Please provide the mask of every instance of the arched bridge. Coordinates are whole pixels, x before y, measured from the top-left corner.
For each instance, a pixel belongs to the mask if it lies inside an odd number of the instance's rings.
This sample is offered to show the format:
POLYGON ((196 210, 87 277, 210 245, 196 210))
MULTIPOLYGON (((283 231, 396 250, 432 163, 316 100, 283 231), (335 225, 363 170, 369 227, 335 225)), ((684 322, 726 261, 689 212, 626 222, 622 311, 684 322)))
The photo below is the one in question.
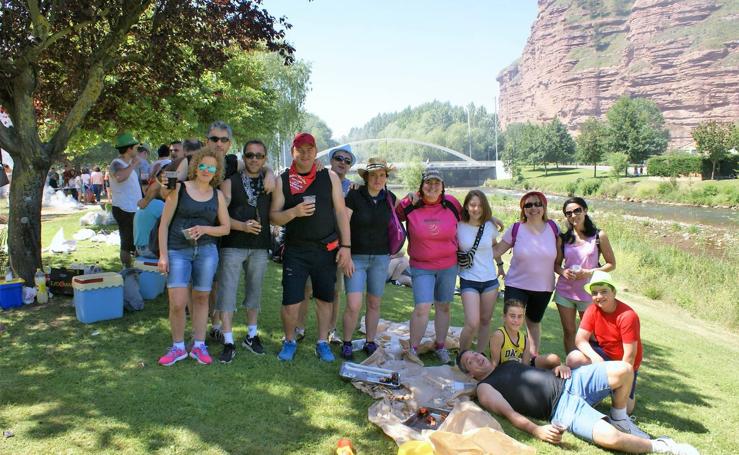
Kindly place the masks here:
MULTIPOLYGON (((487 179, 504 178, 504 171, 501 161, 478 161, 460 152, 441 145, 407 138, 377 138, 375 139, 366 139, 340 144, 353 146, 358 145, 388 142, 410 144, 423 146, 443 151, 461 160, 462 161, 432 161, 428 164, 440 169, 450 185, 461 186, 479 186, 487 179)), ((317 154, 317 158, 325 157, 336 146, 321 151, 317 154)), ((398 169, 405 167, 407 163, 392 161, 398 169)), ((353 171, 362 166, 361 159, 351 167, 353 171)))

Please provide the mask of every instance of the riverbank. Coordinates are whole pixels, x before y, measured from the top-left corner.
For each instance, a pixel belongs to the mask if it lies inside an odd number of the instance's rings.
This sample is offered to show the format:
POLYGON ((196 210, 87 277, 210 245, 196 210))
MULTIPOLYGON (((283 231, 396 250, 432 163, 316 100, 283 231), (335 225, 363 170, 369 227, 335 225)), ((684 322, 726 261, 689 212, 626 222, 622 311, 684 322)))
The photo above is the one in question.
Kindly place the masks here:
POLYGON ((593 178, 593 168, 562 167, 550 169, 545 176, 544 169, 527 169, 523 171, 523 180, 517 181, 510 179, 485 181, 485 186, 491 188, 501 188, 517 190, 537 189, 549 194, 572 195, 641 202, 649 202, 727 208, 739 208, 739 180, 702 181, 697 178, 672 179, 646 176, 614 178, 605 170, 599 170, 597 177, 593 178))

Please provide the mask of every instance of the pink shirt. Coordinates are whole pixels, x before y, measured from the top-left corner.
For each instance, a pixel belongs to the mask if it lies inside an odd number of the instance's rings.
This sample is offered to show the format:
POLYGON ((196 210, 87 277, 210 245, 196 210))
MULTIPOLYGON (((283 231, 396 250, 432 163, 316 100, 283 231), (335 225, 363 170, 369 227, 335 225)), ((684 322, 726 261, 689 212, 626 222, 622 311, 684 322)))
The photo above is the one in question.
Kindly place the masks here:
MULTIPOLYGON (((457 247, 457 219, 452 211, 440 203, 426 204, 412 210, 406 220, 404 209, 412 203, 407 197, 402 199, 397 208, 397 213, 400 220, 405 221, 409 240, 408 253, 412 267, 429 270, 440 270, 449 268, 456 265, 457 261, 456 255, 457 247)), ((458 214, 462 214, 462 208, 459 202, 453 196, 445 195, 445 199, 456 208, 458 214)))
MULTIPOLYGON (((579 244, 564 244, 564 268, 570 268, 575 264, 580 265, 582 269, 592 269, 598 266, 599 251, 596 242, 595 236, 579 244)), ((560 295, 568 299, 584 302, 591 302, 591 296, 585 290, 583 286, 588 282, 589 278, 585 278, 580 280, 569 280, 561 276, 557 279, 556 292, 560 295)))
MULTIPOLYGON (((554 265, 557 253, 556 238, 552 228, 546 224, 542 227, 542 231, 538 234, 530 229, 528 223, 521 223, 517 233, 516 242, 512 249, 512 258, 505 279, 505 285, 531 291, 552 292, 554 288, 554 265)), ((513 224, 504 233, 502 240, 509 244, 513 244, 512 235, 513 224)))
POLYGON ((104 182, 104 178, 102 172, 97 171, 93 171, 90 175, 90 180, 91 184, 93 184, 102 185, 104 182))

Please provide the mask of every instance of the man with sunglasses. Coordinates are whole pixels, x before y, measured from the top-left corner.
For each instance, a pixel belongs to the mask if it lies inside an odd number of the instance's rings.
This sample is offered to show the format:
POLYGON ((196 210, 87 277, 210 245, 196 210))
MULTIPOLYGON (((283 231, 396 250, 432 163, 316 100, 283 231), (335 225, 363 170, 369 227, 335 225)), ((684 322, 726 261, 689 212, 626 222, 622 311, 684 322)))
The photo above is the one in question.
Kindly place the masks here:
POLYGON ((292 152, 293 162, 290 168, 282 173, 276 181, 269 218, 273 224, 286 226, 285 253, 283 263, 283 294, 281 315, 286 339, 278 356, 280 360, 289 361, 293 360, 297 347, 295 335, 300 302, 304 299, 304 290, 308 277, 312 282, 318 318, 318 341, 315 352, 322 361, 333 362, 335 358, 326 339, 330 328, 331 307, 335 294, 336 271, 337 263, 349 277, 353 271, 350 240, 349 221, 346 214, 341 182, 335 172, 327 169, 318 170, 315 161, 317 151, 314 137, 308 133, 298 133, 293 141, 292 152))
MULTIPOLYGON (((350 188, 352 183, 346 176, 351 167, 357 159, 351 150, 351 146, 347 144, 333 149, 329 152, 330 167, 337 175, 341 182, 343 195, 346 196, 350 188)), ((330 323, 331 328, 328 334, 328 339, 329 343, 342 344, 341 337, 336 336, 336 326, 338 318, 339 308, 339 296, 343 291, 344 280, 342 271, 337 269, 337 282, 335 295, 332 303, 330 323)), ((302 339, 305 332, 305 320, 307 315, 312 289, 309 281, 306 285, 305 299, 300 303, 300 308, 298 318, 298 324, 296 328, 296 336, 302 339)))
POLYGON ((243 154, 245 169, 232 175, 221 184, 220 188, 227 202, 231 225, 231 232, 221 240, 216 311, 221 315, 224 348, 220 356, 221 363, 231 363, 236 353, 232 330, 233 324, 233 314, 236 309, 236 297, 242 268, 245 274, 244 284, 245 294, 243 304, 246 309, 246 318, 248 333, 242 343, 243 347, 255 354, 262 355, 264 350, 257 332, 257 320, 260 309, 261 294, 264 274, 267 266, 270 245, 269 212, 271 201, 271 195, 265 192, 265 179, 274 179, 271 171, 265 175, 263 171, 266 160, 266 146, 260 140, 251 140, 245 145, 243 154))

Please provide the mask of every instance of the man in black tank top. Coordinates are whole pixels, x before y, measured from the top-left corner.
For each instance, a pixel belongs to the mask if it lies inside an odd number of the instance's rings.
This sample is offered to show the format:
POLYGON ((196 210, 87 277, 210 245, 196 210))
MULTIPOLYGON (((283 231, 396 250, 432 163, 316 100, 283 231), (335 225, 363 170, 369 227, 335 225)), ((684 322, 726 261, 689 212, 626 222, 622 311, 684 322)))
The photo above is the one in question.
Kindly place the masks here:
POLYGON ((464 350, 457 357, 457 366, 478 381, 477 397, 481 406, 506 418, 517 428, 549 443, 560 444, 563 432, 567 430, 581 438, 604 448, 630 453, 646 453, 699 454, 695 448, 687 444, 679 444, 669 438, 663 437, 652 440, 634 425, 629 418, 619 419, 614 414, 614 409, 625 409, 633 378, 633 369, 629 363, 621 361, 602 362, 581 367, 572 371, 566 366, 559 366, 552 370, 544 370, 514 362, 506 362, 496 367, 481 353, 464 350), (610 394, 612 399, 611 417, 608 417, 591 407, 610 394), (551 424, 539 425, 531 421, 528 417, 544 420, 551 420, 551 424))
POLYGON ((323 361, 332 362, 334 357, 327 340, 331 314, 331 305, 334 297, 337 263, 349 277, 353 271, 351 252, 349 224, 346 214, 341 182, 335 173, 327 169, 317 170, 314 163, 317 153, 315 139, 309 133, 300 133, 294 138, 292 150, 293 164, 277 179, 269 218, 274 225, 286 226, 283 266, 283 297, 281 314, 285 336, 282 349, 278 356, 281 360, 288 361, 293 359, 296 351, 295 329, 299 311, 299 303, 303 300, 306 281, 310 276, 317 305, 318 327, 318 341, 315 354, 323 361))

